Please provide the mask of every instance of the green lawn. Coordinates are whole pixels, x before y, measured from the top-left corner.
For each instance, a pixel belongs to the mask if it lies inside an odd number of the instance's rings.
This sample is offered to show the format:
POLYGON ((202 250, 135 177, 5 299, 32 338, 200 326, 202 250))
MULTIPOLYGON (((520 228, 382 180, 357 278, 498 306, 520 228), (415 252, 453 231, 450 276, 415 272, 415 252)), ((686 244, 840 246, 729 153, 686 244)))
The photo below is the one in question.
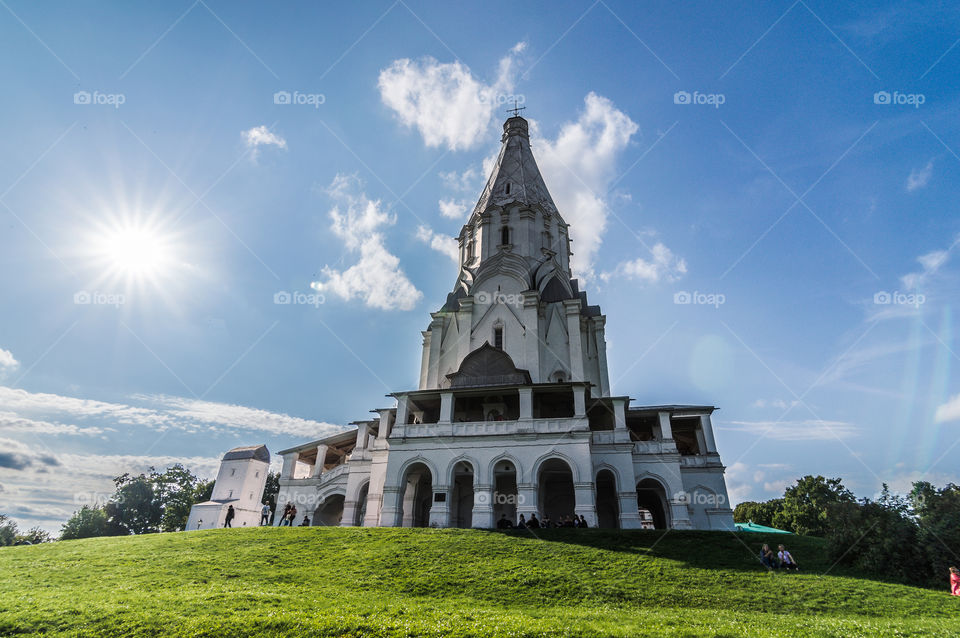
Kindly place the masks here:
POLYGON ((0 635, 150 636, 329 635, 376 636, 927 636, 960 635, 960 599, 939 591, 878 582, 830 567, 819 539, 710 532, 608 532, 596 530, 549 530, 538 535, 464 530, 321 528, 265 528, 209 531, 73 541, 30 547, 0 548, 0 635), (753 557, 761 542, 785 539, 804 569, 800 574, 768 574, 753 557))

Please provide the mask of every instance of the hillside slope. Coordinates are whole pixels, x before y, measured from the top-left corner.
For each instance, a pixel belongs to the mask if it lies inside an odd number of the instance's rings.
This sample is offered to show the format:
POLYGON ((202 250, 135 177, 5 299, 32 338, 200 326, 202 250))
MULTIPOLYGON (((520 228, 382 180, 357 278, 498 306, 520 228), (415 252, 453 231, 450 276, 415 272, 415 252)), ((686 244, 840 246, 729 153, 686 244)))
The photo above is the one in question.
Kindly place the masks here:
POLYGON ((0 549, 0 635, 153 636, 326 635, 385 636, 872 636, 959 635, 960 600, 946 593, 856 578, 828 565, 821 540, 787 537, 803 569, 801 574, 768 574, 753 557, 764 537, 716 532, 608 532, 596 530, 548 530, 538 535, 464 530, 323 528, 259 528, 81 540, 38 546, 0 549))

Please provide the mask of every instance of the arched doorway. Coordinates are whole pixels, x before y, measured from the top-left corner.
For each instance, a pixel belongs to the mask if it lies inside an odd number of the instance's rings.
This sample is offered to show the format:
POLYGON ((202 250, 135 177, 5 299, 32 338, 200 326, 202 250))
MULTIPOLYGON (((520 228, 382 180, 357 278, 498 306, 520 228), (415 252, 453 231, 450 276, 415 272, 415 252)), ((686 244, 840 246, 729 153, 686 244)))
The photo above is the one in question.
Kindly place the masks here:
POLYGON ((493 510, 494 526, 505 516, 514 525, 517 521, 517 514, 518 496, 516 467, 510 460, 502 460, 495 463, 493 472, 494 478, 493 510))
POLYGON ((560 522, 564 517, 573 515, 575 510, 575 495, 572 471, 567 463, 560 459, 555 458, 544 462, 541 466, 538 475, 538 508, 540 516, 548 516, 553 522, 560 522))
POLYGON ((651 520, 654 529, 667 529, 669 525, 669 519, 667 513, 667 504, 666 491, 660 482, 654 479, 647 478, 640 481, 637 486, 638 506, 642 520, 651 520), (648 517, 643 514, 648 512, 648 517))
POLYGON ((615 476, 611 470, 601 470, 596 476, 596 505, 598 520, 598 528, 613 529, 619 528, 619 508, 617 498, 617 488, 615 476))
POLYGON ((424 463, 416 463, 407 468, 402 485, 401 502, 401 527, 429 527, 429 518, 432 501, 432 475, 429 468, 424 463))
POLYGON ((472 516, 474 504, 474 468, 469 462, 458 462, 454 467, 451 479, 451 487, 450 522, 452 527, 463 528, 470 528, 472 524, 472 516))
POLYGON ((366 483, 359 492, 358 498, 355 509, 354 518, 354 526, 358 527, 363 526, 366 513, 369 489, 369 483, 366 483))
POLYGON ((315 510, 312 522, 312 526, 339 526, 342 518, 345 500, 344 495, 334 494, 326 498, 315 510))

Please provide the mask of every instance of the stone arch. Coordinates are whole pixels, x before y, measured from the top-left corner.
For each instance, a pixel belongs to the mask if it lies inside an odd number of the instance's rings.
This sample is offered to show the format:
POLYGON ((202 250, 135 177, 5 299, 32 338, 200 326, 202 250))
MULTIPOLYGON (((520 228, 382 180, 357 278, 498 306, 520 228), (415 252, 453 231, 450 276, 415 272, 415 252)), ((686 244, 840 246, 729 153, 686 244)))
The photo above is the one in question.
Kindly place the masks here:
POLYGON ((659 478, 649 473, 639 479, 636 486, 637 494, 638 510, 646 510, 652 518, 653 528, 658 529, 667 529, 671 528, 670 501, 667 491, 666 482, 659 478))
POLYGON ((566 463, 569 467, 572 473, 573 482, 580 482, 581 479, 579 467, 576 462, 567 455, 559 451, 551 450, 537 459, 532 468, 532 476, 528 477, 531 482, 535 481, 539 474, 543 464, 552 459, 559 459, 566 463))
POLYGON ((317 504, 312 517, 311 526, 339 526, 341 525, 345 502, 345 490, 341 488, 333 488, 320 493, 317 504))
POLYGON ((479 474, 479 464, 473 459, 465 455, 461 455, 449 463, 447 478, 448 478, 449 522, 450 527, 465 528, 472 528, 475 493, 475 488, 479 474))
POLYGON ((397 484, 399 485, 403 477, 411 466, 418 463, 425 465, 434 477, 438 477, 441 476, 433 462, 422 455, 416 455, 418 456, 406 460, 400 467, 395 477, 397 480, 397 484))
POLYGON ((535 484, 537 488, 537 507, 542 517, 548 517, 555 522, 560 522, 564 517, 575 515, 576 505, 576 498, 575 487, 578 477, 575 467, 565 456, 557 454, 550 454, 535 466, 535 484))
POLYGON ((409 460, 401 466, 399 477, 398 502, 398 522, 401 527, 428 527, 430 522, 430 513, 433 503, 434 482, 439 476, 432 464, 420 456, 409 460))
POLYGON ((607 464, 602 464, 594 474, 595 500, 599 528, 615 529, 619 527, 619 497, 618 499, 620 481, 615 469, 607 464))
POLYGON ((497 463, 504 461, 508 461, 512 464, 517 475, 518 480, 523 476, 521 463, 515 456, 507 452, 503 452, 491 460, 487 467, 487 474, 481 477, 483 482, 491 482, 494 477, 494 475, 497 463))
POLYGON ((371 481, 367 480, 359 485, 354 498, 355 503, 354 516, 354 520, 351 522, 353 526, 359 527, 363 527, 368 502, 370 482, 371 481))

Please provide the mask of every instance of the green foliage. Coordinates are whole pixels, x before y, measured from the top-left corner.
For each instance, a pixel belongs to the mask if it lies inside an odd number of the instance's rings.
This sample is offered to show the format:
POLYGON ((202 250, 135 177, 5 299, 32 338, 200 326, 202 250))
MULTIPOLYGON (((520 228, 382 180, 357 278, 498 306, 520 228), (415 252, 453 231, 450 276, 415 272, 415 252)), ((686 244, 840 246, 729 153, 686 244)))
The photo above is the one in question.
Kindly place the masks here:
POLYGON ((60 540, 69 540, 110 535, 111 529, 108 522, 106 513, 102 507, 93 507, 85 505, 76 511, 66 523, 62 526, 60 540))
POLYGON ((35 545, 37 544, 51 542, 55 540, 51 534, 39 527, 34 527, 25 532, 17 535, 16 544, 26 544, 35 545))
POLYGON ((812 476, 808 475, 797 480, 796 484, 785 490, 782 506, 772 517, 772 526, 802 535, 825 536, 829 530, 828 509, 833 505, 839 503, 851 503, 856 501, 853 493, 844 487, 840 478, 826 479, 822 476, 812 476))
POLYGON ((574 637, 585 636, 712 637, 765 636, 791 638, 954 635, 960 602, 944 592, 866 580, 844 565, 833 567, 823 539, 791 537, 788 545, 803 567, 799 574, 769 573, 759 565, 755 553, 761 543, 776 540, 763 535, 720 532, 568 530, 499 533, 475 530, 316 528, 251 528, 94 539, 0 550, 0 635, 93 636, 289 636, 574 637))
POLYGON ((111 530, 117 535, 150 533, 159 531, 162 514, 161 502, 154 490, 154 483, 151 477, 142 473, 136 476, 126 473, 114 480, 116 491, 106 505, 105 510, 111 530))
POLYGON ((17 536, 19 532, 18 528, 15 522, 6 515, 0 514, 0 547, 5 546, 13 545, 16 541, 17 536))
POLYGON ((754 502, 750 501, 741 503, 736 506, 733 513, 734 521, 738 523, 745 523, 752 522, 769 527, 773 527, 773 520, 776 514, 782 510, 783 506, 783 499, 774 499, 766 502, 754 502))
POLYGON ((960 487, 951 483, 939 489, 926 482, 914 483, 913 489, 909 497, 919 528, 919 542, 927 558, 934 579, 943 579, 947 573, 948 567, 960 563, 958 556, 960 552, 960 487))
POLYGON ((163 531, 181 531, 185 529, 190 510, 195 501, 195 495, 198 479, 181 464, 175 464, 161 474, 153 473, 151 477, 153 482, 155 497, 162 509, 162 513, 159 527, 163 531))
POLYGON ((193 492, 193 503, 200 503, 208 501, 212 498, 212 494, 215 482, 212 478, 208 480, 198 480, 193 492))
POLYGON ((279 480, 280 476, 279 472, 268 472, 265 484, 264 492, 261 501, 268 503, 273 511, 276 511, 276 500, 279 490, 279 480))

